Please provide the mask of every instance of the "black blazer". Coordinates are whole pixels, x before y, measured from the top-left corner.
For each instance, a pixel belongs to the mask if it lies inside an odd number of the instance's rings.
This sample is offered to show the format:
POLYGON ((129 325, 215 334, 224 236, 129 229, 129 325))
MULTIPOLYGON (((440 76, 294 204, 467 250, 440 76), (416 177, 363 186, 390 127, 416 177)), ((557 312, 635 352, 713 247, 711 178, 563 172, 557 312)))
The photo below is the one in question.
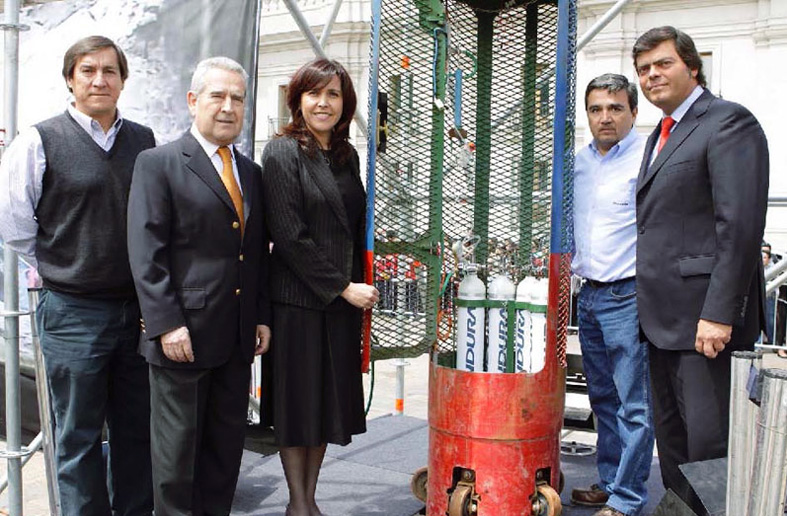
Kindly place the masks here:
POLYGON ((734 326, 730 348, 751 347, 763 325, 764 285, 760 248, 765 222, 769 175, 769 157, 766 137, 754 116, 742 106, 717 98, 706 90, 686 113, 653 163, 649 166, 651 153, 659 138, 660 126, 655 129, 647 142, 637 186, 637 300, 641 327, 649 341, 659 348, 673 350, 693 350, 699 318, 734 326))
MULTIPOLYGON (((308 156, 294 139, 280 136, 267 144, 262 157, 262 177, 263 201, 270 237, 273 243, 271 259, 270 291, 271 301, 316 309, 326 309, 349 284, 351 279, 353 252, 362 248, 365 224, 350 228, 341 194, 328 164, 319 153, 313 158, 308 156)), ((350 161, 354 175, 361 186, 358 156, 354 151, 350 161)))
POLYGON ((268 245, 264 228, 259 167, 239 153, 235 153, 244 201, 245 232, 242 239, 237 216, 230 197, 210 159, 193 136, 189 132, 175 142, 141 153, 136 160, 128 208, 128 241, 131 266, 146 330, 141 336, 140 351, 151 364, 175 368, 207 368, 222 365, 238 348, 247 361, 252 362, 256 339, 256 324, 269 324, 270 310, 267 294, 268 245), (164 357, 158 338, 163 333, 185 325, 189 330, 195 358, 194 363, 178 363, 164 357))

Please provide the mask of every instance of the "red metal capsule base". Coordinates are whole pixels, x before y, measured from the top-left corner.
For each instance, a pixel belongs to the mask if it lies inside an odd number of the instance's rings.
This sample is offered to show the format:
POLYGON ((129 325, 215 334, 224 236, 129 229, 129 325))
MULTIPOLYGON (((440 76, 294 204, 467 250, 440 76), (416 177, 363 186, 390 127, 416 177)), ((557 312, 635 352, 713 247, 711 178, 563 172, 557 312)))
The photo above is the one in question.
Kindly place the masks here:
POLYGON ((541 372, 532 374, 471 373, 431 364, 430 368, 429 391, 429 456, 427 486, 427 516, 558 516, 561 510, 557 494, 560 476, 560 433, 562 425, 565 391, 565 369, 558 367, 553 345, 548 347, 547 362, 541 372))

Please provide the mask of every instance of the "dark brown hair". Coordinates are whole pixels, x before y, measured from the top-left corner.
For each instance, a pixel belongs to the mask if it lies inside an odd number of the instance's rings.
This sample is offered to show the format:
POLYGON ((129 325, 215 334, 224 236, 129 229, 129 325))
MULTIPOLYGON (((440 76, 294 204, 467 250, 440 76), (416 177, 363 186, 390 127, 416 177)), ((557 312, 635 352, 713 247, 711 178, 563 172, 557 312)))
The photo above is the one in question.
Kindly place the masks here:
POLYGON ((292 121, 282 129, 282 135, 293 137, 310 156, 314 156, 319 150, 319 144, 307 127, 301 111, 301 98, 304 93, 325 87, 334 76, 338 76, 340 82, 343 105, 342 113, 331 135, 330 147, 333 153, 333 159, 339 163, 344 163, 350 157, 352 150, 349 140, 349 130, 356 107, 357 99, 351 78, 345 68, 338 61, 319 58, 312 61, 303 66, 293 75, 288 86, 287 95, 287 104, 291 113, 292 121))
POLYGON ((121 48, 110 39, 100 35, 96 35, 81 39, 72 45, 66 52, 64 56, 62 72, 63 78, 67 81, 72 78, 78 60, 85 55, 93 53, 106 48, 113 48, 117 55, 119 70, 122 81, 125 82, 128 76, 128 66, 126 58, 121 48))
POLYGON ((588 99, 591 92, 599 89, 604 90, 611 94, 621 91, 625 91, 627 95, 630 111, 632 112, 638 107, 638 95, 636 85, 628 81, 626 77, 618 74, 606 73, 593 79, 588 85, 585 92, 585 105, 587 110, 588 99))
POLYGON ((637 68, 637 57, 642 53, 653 49, 665 41, 673 41, 678 55, 690 70, 697 70, 696 80, 700 86, 707 87, 706 80, 703 71, 703 65, 702 60, 691 37, 685 33, 671 26, 663 26, 650 29, 639 37, 635 43, 632 52, 635 69, 637 68))

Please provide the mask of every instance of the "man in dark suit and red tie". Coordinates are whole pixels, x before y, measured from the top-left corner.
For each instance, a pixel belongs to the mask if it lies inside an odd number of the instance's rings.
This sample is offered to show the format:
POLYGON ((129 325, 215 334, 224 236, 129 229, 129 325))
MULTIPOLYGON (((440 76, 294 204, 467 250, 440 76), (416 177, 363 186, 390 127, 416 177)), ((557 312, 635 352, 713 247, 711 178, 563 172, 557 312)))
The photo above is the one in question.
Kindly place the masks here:
POLYGON ((669 26, 651 29, 638 38, 633 49, 634 63, 644 96, 662 111, 664 116, 646 144, 637 187, 637 298, 641 331, 648 342, 656 433, 663 483, 691 504, 698 514, 706 514, 678 465, 726 456, 728 437, 731 351, 751 350, 764 325, 764 285, 760 246, 765 223, 769 175, 769 156, 766 138, 757 120, 746 108, 714 96, 707 88, 701 58, 690 36, 669 26))
POLYGON ((140 349, 150 365, 152 454, 155 514, 159 516, 182 515, 229 515, 237 481, 244 442, 251 363, 255 354, 266 352, 270 338, 267 281, 268 245, 264 230, 260 167, 238 153, 233 144, 242 128, 248 76, 241 66, 230 59, 219 57, 204 60, 197 65, 186 100, 194 120, 191 130, 178 140, 137 157, 130 194, 128 233, 130 261, 145 324, 140 349))

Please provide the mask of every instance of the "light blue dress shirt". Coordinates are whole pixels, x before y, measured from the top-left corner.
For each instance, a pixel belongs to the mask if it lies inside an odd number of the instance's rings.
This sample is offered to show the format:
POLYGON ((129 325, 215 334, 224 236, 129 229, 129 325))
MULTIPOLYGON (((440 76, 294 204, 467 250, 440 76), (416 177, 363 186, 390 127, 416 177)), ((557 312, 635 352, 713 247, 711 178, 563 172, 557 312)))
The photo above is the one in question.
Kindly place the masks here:
POLYGON ((604 155, 599 152, 595 140, 578 152, 575 161, 574 184, 574 251, 572 266, 574 273, 585 278, 603 282, 610 282, 635 276, 636 248, 636 184, 647 138, 633 129, 604 155))

